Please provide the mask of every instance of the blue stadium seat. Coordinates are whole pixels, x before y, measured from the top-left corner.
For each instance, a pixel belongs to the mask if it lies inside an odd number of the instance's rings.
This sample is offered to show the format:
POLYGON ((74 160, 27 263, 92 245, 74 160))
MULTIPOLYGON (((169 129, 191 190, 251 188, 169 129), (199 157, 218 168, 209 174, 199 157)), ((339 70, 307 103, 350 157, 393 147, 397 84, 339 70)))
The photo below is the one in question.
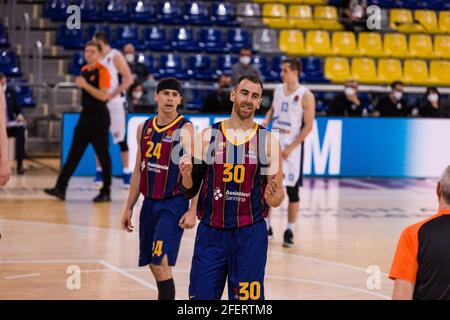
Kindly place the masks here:
POLYGON ((128 14, 126 5, 125 0, 106 0, 105 2, 104 0, 103 13, 103 19, 112 22, 125 22, 129 21, 129 16, 128 14))
POLYGON ((81 15, 81 20, 84 21, 89 21, 91 22, 96 21, 100 21, 101 19, 101 9, 99 3, 95 0, 77 0, 73 3, 80 7, 81 15))
POLYGON ((152 2, 149 0, 131 0, 129 6, 129 13, 130 17, 133 22, 149 24, 155 23, 157 22, 156 9, 152 2))
POLYGON ((203 103, 204 98, 203 95, 204 90, 194 89, 185 89, 183 93, 183 100, 186 101, 185 104, 185 108, 189 110, 201 110, 203 103))
POLYGON ((197 54, 197 55, 188 57, 188 73, 190 77, 196 80, 203 81, 210 81, 214 79, 213 75, 213 71, 211 67, 211 60, 209 56, 205 55, 197 54))
POLYGON ((86 40, 83 35, 83 33, 82 29, 73 29, 71 30, 66 27, 66 25, 61 25, 58 33, 56 41, 57 45, 63 46, 66 49, 79 49, 84 48, 84 47, 86 40))
POLYGON ((269 64, 267 58, 263 56, 258 55, 254 55, 252 58, 252 64, 257 68, 258 68, 261 73, 262 77, 263 77, 265 82, 272 82, 277 81, 279 77, 273 73, 269 67, 269 64))
POLYGON ((194 37, 194 34, 193 29, 189 28, 182 27, 180 28, 173 28, 172 45, 173 49, 179 50, 180 51, 191 52, 195 52, 200 51, 200 48, 197 42, 194 37))
POLYGON ((137 53, 136 56, 136 61, 141 63, 145 64, 150 74, 155 74, 157 71, 154 65, 154 57, 151 55, 145 55, 142 53, 137 53))
POLYGON ((220 30, 212 28, 204 28, 201 30, 200 39, 200 46, 203 50, 207 52, 218 53, 223 53, 228 52, 228 48, 222 39, 222 35, 220 31, 220 30))
POLYGON ((144 44, 146 49, 157 51, 168 51, 172 49, 172 47, 167 39, 166 34, 166 30, 162 28, 154 26, 150 28, 146 28, 144 32, 144 44))
POLYGON ((77 52, 73 53, 71 60, 70 66, 70 70, 69 71, 71 75, 79 75, 82 67, 86 64, 85 60, 84 59, 84 54, 81 50, 80 52, 77 52))
POLYGON ((201 1, 194 1, 190 2, 186 2, 185 4, 184 11, 184 18, 185 22, 189 24, 206 25, 210 24, 210 19, 207 6, 206 6, 205 2, 201 1))
POLYGON ((165 77, 174 77, 181 80, 186 80, 190 78, 186 70, 185 71, 182 64, 182 60, 181 56, 176 55, 169 53, 170 54, 160 56, 159 72, 155 74, 155 78, 159 79, 165 77))
POLYGON ((232 29, 228 31, 228 46, 234 53, 238 53, 241 48, 252 48, 252 45, 250 36, 248 32, 240 28, 235 28, 237 29, 232 29))
POLYGON ((429 6, 427 2, 428 1, 418 0, 403 0, 403 6, 404 8, 415 9, 427 9, 429 6))
MULTIPOLYGON (((104 32, 108 35, 111 35, 111 27, 108 25, 103 25, 98 24, 94 25, 90 25, 87 30, 88 38, 90 40, 96 32, 104 32)), ((109 40, 111 41, 112 39, 110 38, 109 40)))
POLYGON ((324 65, 322 60, 318 58, 312 57, 306 57, 308 58, 303 58, 301 59, 302 65, 302 72, 305 76, 301 79, 306 82, 321 83, 328 82, 324 75, 324 65))
POLYGON ((7 35, 6 30, 2 24, 0 22, 0 48, 8 48, 9 46, 8 38, 7 35))
POLYGON ((212 5, 212 15, 211 17, 213 22, 219 25, 232 26, 240 25, 239 24, 239 23, 236 19, 236 13, 232 4, 222 1, 218 1, 220 2, 214 2, 212 5))
POLYGON ((70 4, 70 0, 48 0, 50 1, 46 1, 44 9, 44 16, 51 19, 51 20, 58 21, 64 21, 67 19, 68 15, 66 12, 67 8, 70 4))
POLYGON ((11 51, 0 51, 0 72, 5 74, 8 77, 21 77, 22 73, 20 68, 20 64, 15 52, 11 51))
POLYGON ((27 81, 24 79, 11 79, 8 84, 12 87, 14 88, 18 102, 19 105, 24 108, 33 108, 37 105, 36 104, 33 100, 33 95, 32 91, 29 86, 27 81))
POLYGON ((178 2, 172 1, 164 1, 160 0, 158 6, 158 20, 163 23, 170 24, 180 24, 184 22, 178 2))
POLYGON ((139 31, 137 27, 131 27, 127 25, 122 27, 118 27, 116 30, 116 35, 115 39, 112 44, 113 44, 113 47, 118 48, 116 49, 122 50, 123 46, 129 43, 133 44, 134 47, 138 50, 144 49, 144 45, 142 41, 140 40, 139 31))
POLYGON ((227 74, 231 75, 232 67, 235 63, 237 63, 239 59, 237 56, 231 55, 220 55, 217 60, 216 71, 214 77, 215 78, 217 79, 221 74, 227 74))

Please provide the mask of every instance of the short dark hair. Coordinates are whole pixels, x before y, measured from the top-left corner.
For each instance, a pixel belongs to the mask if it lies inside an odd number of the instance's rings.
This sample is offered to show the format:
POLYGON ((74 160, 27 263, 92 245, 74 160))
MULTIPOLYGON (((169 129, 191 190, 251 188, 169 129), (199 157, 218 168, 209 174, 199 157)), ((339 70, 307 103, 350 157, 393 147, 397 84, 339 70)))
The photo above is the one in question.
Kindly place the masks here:
POLYGON ((396 80, 398 81, 393 81, 390 86, 391 89, 393 89, 398 85, 404 86, 404 83, 401 81, 400 81, 396 80))
POLYGON ((293 58, 287 58, 283 60, 281 64, 287 63, 290 65, 290 69, 293 71, 297 71, 300 73, 302 69, 301 61, 299 59, 293 58))
POLYGON ((4 79, 5 78, 6 78, 5 74, 1 72, 0 73, 0 80, 4 79))
POLYGON ((95 41, 89 41, 85 44, 85 48, 89 46, 95 46, 93 47, 97 48, 98 51, 101 52, 101 49, 99 44, 94 42, 95 41))
POLYGON ((99 31, 94 34, 94 38, 104 43, 105 44, 109 45, 109 39, 108 35, 104 32, 103 31, 99 31))
POLYGON ((253 76, 246 75, 239 77, 236 84, 236 87, 238 87, 238 86, 242 81, 247 80, 253 83, 258 84, 260 85, 262 90, 264 89, 263 86, 263 84, 260 78, 256 76, 253 76))
POLYGON ((426 95, 427 95, 433 92, 434 93, 438 94, 438 95, 440 94, 438 88, 436 87, 430 86, 432 87, 427 87, 426 91, 426 95))
POLYGON ((168 77, 160 80, 157 85, 156 93, 158 93, 163 90, 169 89, 170 90, 177 90, 181 97, 182 95, 182 87, 181 82, 177 79, 173 77, 168 77))

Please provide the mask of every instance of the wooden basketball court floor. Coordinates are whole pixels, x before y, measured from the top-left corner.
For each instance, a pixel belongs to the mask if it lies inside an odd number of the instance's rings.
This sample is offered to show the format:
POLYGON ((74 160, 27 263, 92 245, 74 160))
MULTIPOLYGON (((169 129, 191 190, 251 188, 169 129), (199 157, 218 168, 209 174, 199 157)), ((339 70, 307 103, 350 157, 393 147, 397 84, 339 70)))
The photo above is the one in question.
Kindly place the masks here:
MULTIPOLYGON (((119 223, 121 212, 128 193, 122 189, 119 179, 114 179, 111 204, 92 204, 91 199, 97 192, 90 178, 75 177, 71 181, 66 202, 54 200, 44 194, 43 188, 53 186, 56 176, 54 172, 30 172, 23 176, 13 176, 8 186, 0 190, 0 299, 157 299, 156 284, 148 268, 137 268, 139 201, 133 216, 135 231, 131 234, 121 231, 119 223)), ((265 285, 266 299, 390 299, 393 283, 387 277, 397 241, 402 229, 408 225, 432 215, 436 209, 435 188, 436 180, 398 179, 339 179, 307 178, 301 191, 301 207, 295 231, 295 247, 287 249, 282 247, 282 235, 287 223, 287 202, 273 212, 272 223, 275 235, 269 246, 265 285)), ((188 299, 189 273, 195 235, 195 229, 185 232, 174 273, 178 299, 188 299)))

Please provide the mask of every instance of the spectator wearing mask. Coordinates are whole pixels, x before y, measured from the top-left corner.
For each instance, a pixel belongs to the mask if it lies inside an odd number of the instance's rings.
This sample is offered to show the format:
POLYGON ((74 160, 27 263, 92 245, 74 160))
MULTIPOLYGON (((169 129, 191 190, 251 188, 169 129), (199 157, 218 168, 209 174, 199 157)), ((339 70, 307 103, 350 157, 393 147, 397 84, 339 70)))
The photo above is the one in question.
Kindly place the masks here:
POLYGON ((141 83, 145 82, 149 75, 149 73, 148 69, 146 65, 136 60, 136 54, 134 46, 131 44, 126 44, 123 49, 123 52, 126 60, 131 70, 131 71, 134 81, 137 81, 141 83))
POLYGON ((374 115, 384 117, 407 117, 410 112, 403 94, 404 88, 404 84, 400 81, 394 81, 390 86, 391 92, 380 99, 377 104, 375 110, 374 115))
POLYGON ((443 107, 441 102, 440 95, 436 87, 428 87, 426 91, 425 95, 419 102, 419 115, 422 117, 435 118, 443 116, 443 107))
POLYGON ((341 22, 344 26, 346 31, 357 32, 363 30, 367 30, 367 0, 344 0, 342 5, 343 11, 341 22))
POLYGON ((361 101, 358 96, 358 85, 357 81, 353 80, 348 80, 345 85, 345 89, 344 92, 336 95, 333 100, 328 111, 328 115, 341 116, 361 116, 363 111, 363 106, 361 101))
POLYGON ((239 62, 232 66, 232 84, 235 85, 238 79, 242 76, 253 76, 262 79, 260 71, 256 67, 252 65, 252 50, 249 48, 241 48, 239 55, 239 62))
POLYGON ((145 95, 146 91, 141 83, 137 82, 136 82, 130 87, 128 95, 128 104, 133 112, 135 112, 144 108, 148 110, 148 105, 149 105, 145 95))
POLYGON ((202 111, 206 113, 230 113, 232 109, 232 103, 230 99, 231 77, 223 73, 218 80, 218 89, 216 90, 206 97, 203 104, 202 111))

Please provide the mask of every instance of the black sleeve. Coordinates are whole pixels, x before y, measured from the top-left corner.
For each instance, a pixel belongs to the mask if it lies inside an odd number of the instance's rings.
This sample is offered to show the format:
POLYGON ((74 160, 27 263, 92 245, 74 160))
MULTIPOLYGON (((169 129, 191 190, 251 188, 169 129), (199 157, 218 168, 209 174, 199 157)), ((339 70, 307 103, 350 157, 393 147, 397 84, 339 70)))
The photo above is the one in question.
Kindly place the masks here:
POLYGON ((203 161, 201 161, 201 164, 198 163, 200 160, 193 158, 192 159, 193 166, 192 175, 193 185, 190 189, 186 189, 183 185, 181 181, 180 182, 180 187, 183 195, 188 199, 192 199, 198 192, 200 188, 206 173, 207 168, 207 164, 203 161))

